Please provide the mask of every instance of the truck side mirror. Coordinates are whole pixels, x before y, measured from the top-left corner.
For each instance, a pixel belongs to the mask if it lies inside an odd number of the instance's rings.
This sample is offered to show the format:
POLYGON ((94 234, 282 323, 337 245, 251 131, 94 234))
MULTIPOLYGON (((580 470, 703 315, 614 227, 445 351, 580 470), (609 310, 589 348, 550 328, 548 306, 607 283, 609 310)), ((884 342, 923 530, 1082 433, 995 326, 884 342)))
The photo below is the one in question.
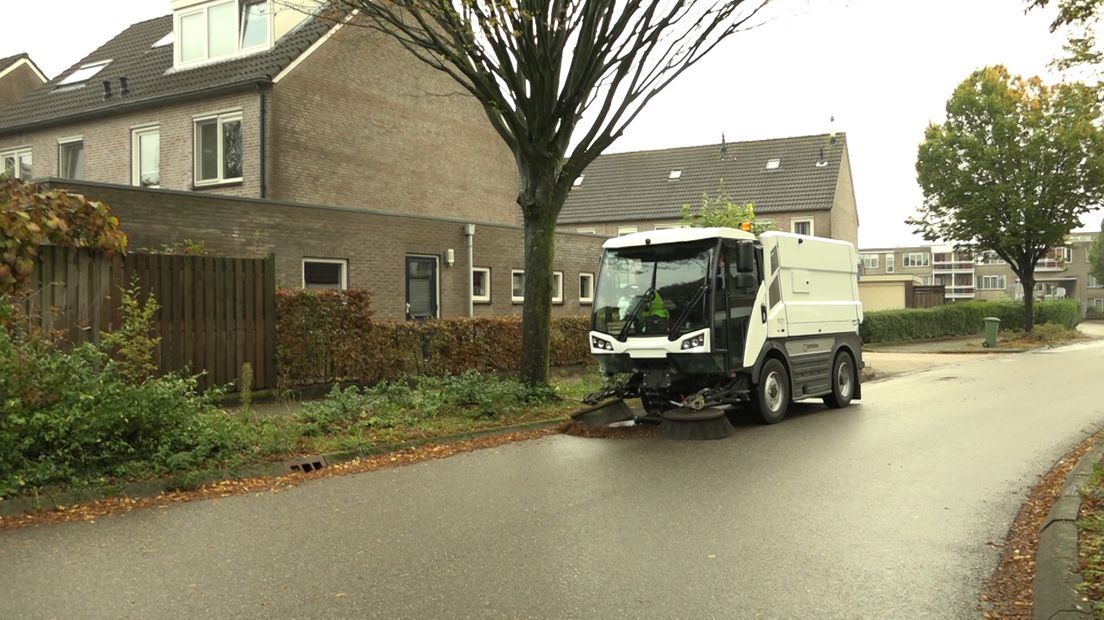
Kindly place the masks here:
POLYGON ((735 277, 735 289, 745 291, 755 289, 758 283, 754 274, 740 272, 735 277))
POLYGON ((740 240, 736 246, 737 262, 737 266, 739 274, 751 274, 755 272, 754 246, 753 242, 746 240, 740 240))

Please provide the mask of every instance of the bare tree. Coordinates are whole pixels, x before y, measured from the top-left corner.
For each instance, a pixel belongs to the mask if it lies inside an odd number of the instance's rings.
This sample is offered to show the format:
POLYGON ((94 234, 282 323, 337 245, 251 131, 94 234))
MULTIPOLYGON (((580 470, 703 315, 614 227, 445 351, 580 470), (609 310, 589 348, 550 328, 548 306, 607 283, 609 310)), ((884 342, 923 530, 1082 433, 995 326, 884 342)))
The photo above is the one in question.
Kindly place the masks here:
POLYGON ((447 74, 481 103, 490 122, 514 155, 519 175, 518 203, 524 222, 525 275, 521 372, 523 381, 531 385, 547 383, 555 225, 574 179, 601 153, 614 142, 654 96, 731 34, 749 26, 769 0, 336 0, 339 5, 354 12, 349 21, 388 34, 428 66, 447 74))

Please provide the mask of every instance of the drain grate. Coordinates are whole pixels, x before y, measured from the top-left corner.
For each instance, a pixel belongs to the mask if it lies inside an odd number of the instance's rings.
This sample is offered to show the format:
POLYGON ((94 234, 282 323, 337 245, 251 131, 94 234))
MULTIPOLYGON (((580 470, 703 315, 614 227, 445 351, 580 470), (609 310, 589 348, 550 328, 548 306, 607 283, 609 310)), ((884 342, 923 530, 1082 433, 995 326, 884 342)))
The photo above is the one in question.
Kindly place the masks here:
POLYGON ((311 456, 287 462, 286 463, 290 470, 294 472, 306 473, 319 470, 327 466, 328 462, 324 456, 311 456))

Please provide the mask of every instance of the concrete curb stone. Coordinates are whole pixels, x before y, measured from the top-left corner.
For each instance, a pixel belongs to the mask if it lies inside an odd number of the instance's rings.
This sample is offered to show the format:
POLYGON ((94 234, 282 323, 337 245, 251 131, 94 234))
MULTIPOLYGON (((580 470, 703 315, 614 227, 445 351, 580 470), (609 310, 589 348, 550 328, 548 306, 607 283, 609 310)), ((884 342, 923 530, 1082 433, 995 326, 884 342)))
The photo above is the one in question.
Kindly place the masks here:
POLYGON ((1076 589, 1081 582, 1078 551, 1078 529, 1076 523, 1081 504, 1080 489, 1088 480, 1094 466, 1104 455, 1104 443, 1093 448, 1080 459, 1071 472, 1059 496, 1042 526, 1035 562, 1035 568, 1033 618, 1037 620, 1051 620, 1057 618, 1091 618, 1091 607, 1076 589))

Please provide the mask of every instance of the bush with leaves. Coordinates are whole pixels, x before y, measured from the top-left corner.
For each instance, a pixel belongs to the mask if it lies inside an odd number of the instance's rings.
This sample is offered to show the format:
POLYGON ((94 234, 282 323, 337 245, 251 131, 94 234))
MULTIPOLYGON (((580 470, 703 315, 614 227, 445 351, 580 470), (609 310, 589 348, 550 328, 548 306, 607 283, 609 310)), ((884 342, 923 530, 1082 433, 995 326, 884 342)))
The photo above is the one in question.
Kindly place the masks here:
POLYGON ((126 251, 127 238, 119 228, 119 222, 105 203, 89 200, 80 194, 71 193, 63 189, 48 190, 37 184, 6 177, 0 179, 0 294, 13 294, 24 290, 32 273, 39 246, 46 244, 87 248, 109 253, 126 251))
POLYGON ((103 346, 116 362, 120 373, 124 378, 133 383, 141 383, 155 376, 158 370, 155 354, 161 337, 152 337, 154 321, 160 306, 152 294, 148 295, 144 303, 140 300, 141 292, 136 283, 132 283, 131 287, 123 292, 121 303, 122 322, 118 330, 103 335, 103 346))
POLYGON ((752 231, 756 234, 773 229, 773 224, 768 222, 756 222, 753 203, 735 203, 722 183, 719 187, 716 195, 703 194, 700 206, 695 210, 689 203, 682 206, 680 216, 682 225, 693 227, 723 227, 740 229, 745 225, 750 225, 752 231))
MULTIPOLYGON (((985 317, 995 317, 1001 320, 1001 330, 1021 330, 1025 328, 1023 302, 999 301, 990 302, 970 301, 922 309, 903 309, 866 312, 861 327, 862 339, 868 343, 884 343, 943 338, 979 334, 983 330, 985 317)), ((1073 300, 1040 302, 1034 304, 1034 322, 1041 324, 1055 324, 1070 329, 1075 328, 1081 319, 1080 304, 1073 300)))

